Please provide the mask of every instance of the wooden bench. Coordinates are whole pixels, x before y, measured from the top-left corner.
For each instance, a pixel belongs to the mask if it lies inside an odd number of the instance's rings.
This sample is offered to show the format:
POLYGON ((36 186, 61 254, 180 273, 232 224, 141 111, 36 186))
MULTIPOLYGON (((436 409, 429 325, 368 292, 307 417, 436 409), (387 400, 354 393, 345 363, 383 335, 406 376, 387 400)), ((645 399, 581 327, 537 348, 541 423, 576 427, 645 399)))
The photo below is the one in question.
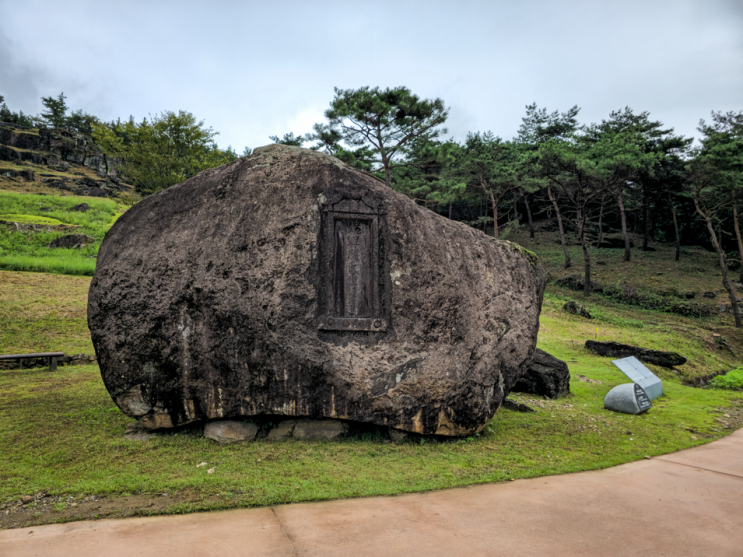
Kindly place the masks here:
POLYGON ((49 358, 49 367, 50 371, 57 371, 57 358, 65 356, 63 352, 52 352, 50 353, 22 354, 4 355, 0 355, 0 361, 9 360, 19 360, 19 365, 22 359, 26 359, 49 358))

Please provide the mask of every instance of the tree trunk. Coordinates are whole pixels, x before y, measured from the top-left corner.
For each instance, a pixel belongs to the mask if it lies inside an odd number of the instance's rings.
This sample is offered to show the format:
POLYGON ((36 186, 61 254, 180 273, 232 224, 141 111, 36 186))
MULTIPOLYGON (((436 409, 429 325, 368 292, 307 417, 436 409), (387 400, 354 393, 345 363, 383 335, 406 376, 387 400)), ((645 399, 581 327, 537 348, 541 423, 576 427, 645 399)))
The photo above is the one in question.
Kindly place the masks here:
POLYGON ((585 234, 585 224, 584 211, 579 207, 577 207, 578 227, 579 236, 583 253, 584 265, 584 296, 589 298, 591 291, 591 264, 589 251, 585 234))
POLYGON ((450 221, 452 218, 452 203, 450 200, 448 211, 448 217, 450 221))
POLYGON ((671 195, 669 193, 669 204, 671 209, 675 231, 676 244, 675 261, 680 261, 680 236, 675 207, 673 203, 671 195))
POLYGON ((631 257, 630 250, 630 242, 627 230, 627 222, 625 209, 623 201, 623 191, 621 188, 618 193, 617 199, 621 217, 621 221, 622 233, 625 245, 624 258, 624 262, 629 262, 631 257))
POLYGON ((565 262, 564 268, 567 269, 571 267, 571 261, 569 253, 566 242, 562 218, 556 199, 552 192, 551 185, 548 185, 547 188, 548 196, 551 201, 556 213, 559 229, 562 247, 564 252, 565 262))
POLYGON ((385 177, 386 185, 391 188, 391 173, 389 163, 389 161, 384 161, 383 164, 384 165, 385 177))
POLYGON ((740 229, 738 219, 737 207, 734 199, 733 204, 733 221, 735 233, 738 245, 739 256, 741 264, 739 274, 739 282, 743 283, 743 241, 741 237, 740 229))
POLYGON ((523 199, 526 210, 530 232, 530 238, 533 239, 535 238, 535 230, 533 225, 532 216, 529 205, 528 200, 528 193, 524 193, 523 199))
POLYGON ((605 196, 601 198, 600 212, 598 222, 598 227, 599 229, 597 242, 596 247, 599 248, 603 240, 603 228, 602 221, 604 209, 605 200, 605 196))
POLYGON ((497 240, 499 238, 498 223, 498 216, 497 203, 491 190, 490 197, 492 205, 493 216, 494 226, 494 236, 497 240))
POLYGON ((718 261, 722 274, 724 286, 728 292, 735 321, 736 328, 743 328, 743 323, 741 319, 735 290, 729 280, 728 273, 727 262, 723 251, 715 233, 711 218, 701 210, 696 197, 694 200, 697 212, 705 221, 714 247, 718 255, 718 261))
POLYGON ((650 207, 648 187, 643 183, 643 204, 644 226, 644 234, 642 250, 647 251, 650 238, 650 207))

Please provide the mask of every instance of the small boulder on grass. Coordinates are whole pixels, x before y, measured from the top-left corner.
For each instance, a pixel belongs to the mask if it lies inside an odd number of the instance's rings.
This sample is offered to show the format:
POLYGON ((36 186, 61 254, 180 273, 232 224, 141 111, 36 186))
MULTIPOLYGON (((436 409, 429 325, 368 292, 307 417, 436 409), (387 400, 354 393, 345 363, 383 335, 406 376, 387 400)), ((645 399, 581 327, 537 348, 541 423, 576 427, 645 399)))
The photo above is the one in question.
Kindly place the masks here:
POLYGON ((85 212, 86 212, 91 209, 88 203, 81 203, 74 206, 69 209, 70 211, 85 212))
POLYGON ((258 426, 252 423, 245 423, 237 421, 225 420, 221 421, 209 422, 206 426, 204 432, 204 437, 211 439, 221 444, 252 441, 255 437, 259 430, 258 426))
POLYGON ((274 440, 285 439, 291 437, 294 430, 299 420, 282 420, 277 426, 270 430, 267 436, 269 440, 274 440))
POLYGON ((293 439, 308 440, 330 440, 337 439, 348 431, 348 424, 338 420, 326 419, 324 420, 302 420, 295 426, 293 434, 293 439))
MULTIPOLYGON (((532 362, 526 372, 513 387, 511 391, 527 393, 554 399, 570 393, 570 375, 567 363, 540 349, 536 349, 532 362)), ((508 398, 504 403, 508 402, 508 398)))
POLYGON ((68 249, 77 248, 93 243, 95 240, 94 238, 84 234, 71 234, 61 236, 52 241, 47 247, 50 248, 64 248, 68 249))
POLYGON ((590 312, 585 308, 576 302, 574 301, 569 301, 564 304, 563 308, 566 312, 583 317, 588 319, 592 319, 590 312))

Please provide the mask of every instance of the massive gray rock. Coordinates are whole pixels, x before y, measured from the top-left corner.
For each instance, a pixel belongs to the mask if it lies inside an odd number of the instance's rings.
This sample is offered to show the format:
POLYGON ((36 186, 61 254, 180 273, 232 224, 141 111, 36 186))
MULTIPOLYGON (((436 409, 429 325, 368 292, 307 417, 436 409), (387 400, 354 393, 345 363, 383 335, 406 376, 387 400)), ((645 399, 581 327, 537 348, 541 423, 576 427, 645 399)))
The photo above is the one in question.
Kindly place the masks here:
POLYGON ((466 225, 443 218, 388 188, 384 183, 329 156, 295 147, 275 145, 256 149, 252 156, 201 174, 138 203, 118 219, 102 243, 89 293, 88 320, 104 383, 120 409, 150 428, 171 427, 195 421, 262 415, 333 418, 366 422, 419 433, 459 436, 482 430, 533 359, 545 277, 536 256, 507 241, 498 241, 466 225))

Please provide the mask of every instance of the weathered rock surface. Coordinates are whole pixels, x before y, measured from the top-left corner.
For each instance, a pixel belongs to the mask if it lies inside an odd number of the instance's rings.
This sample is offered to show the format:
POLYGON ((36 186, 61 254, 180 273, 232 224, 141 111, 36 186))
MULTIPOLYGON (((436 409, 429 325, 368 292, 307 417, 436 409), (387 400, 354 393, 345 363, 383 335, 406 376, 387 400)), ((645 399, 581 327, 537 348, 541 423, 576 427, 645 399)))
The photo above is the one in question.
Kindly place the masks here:
POLYGON ((502 404, 503 407, 509 410, 526 413, 534 413, 537 411, 527 405, 508 398, 506 398, 502 404))
POLYGON ((324 154, 277 144, 255 150, 252 156, 206 172, 138 203, 118 219, 103 241, 89 294, 88 321, 105 385, 122 411, 154 427, 170 427, 194 421, 264 415, 348 419, 420 433, 459 436, 482 430, 533 358, 544 283, 543 270, 532 253, 426 210, 377 180, 324 154))
POLYGON ((299 420, 284 420, 277 424, 277 426, 270 430, 267 436, 268 440, 276 440, 283 439, 291 437, 294 430, 299 420))
POLYGON ((155 436, 152 433, 138 422, 133 422, 128 425, 125 430, 123 437, 124 439, 132 441, 145 441, 149 440, 155 436))
POLYGON ((511 391, 527 393, 548 397, 553 399, 570 393, 569 385, 570 375, 567 363, 540 349, 536 349, 533 360, 527 371, 513 387, 511 391))
POLYGON ((84 234, 72 234, 60 236, 47 245, 50 248, 65 248, 69 249, 81 247, 94 242, 96 239, 84 234))
POLYGON ((327 419, 325 420, 302 420, 298 422, 294 428, 292 437, 295 439, 306 440, 331 440, 336 439, 347 432, 349 428, 348 424, 339 420, 327 419))
POLYGON ((586 308, 574 301, 569 301, 564 304, 563 308, 566 312, 583 317, 588 319, 592 319, 590 312, 586 308))
POLYGON ((657 351, 619 343, 615 342, 603 342, 587 340, 585 344, 585 348, 601 356, 605 356, 615 358, 622 358, 634 356, 643 362, 669 368, 685 364, 688 359, 674 352, 657 351))
POLYGON ((408 432, 404 431, 394 428, 390 427, 388 430, 388 434, 391 440, 396 443, 401 443, 405 441, 409 436, 408 432))
POLYGON ((206 424, 204 431, 204 437, 214 440, 221 444, 252 441, 255 437, 259 430, 258 426, 252 423, 246 423, 228 420, 212 421, 206 424))

